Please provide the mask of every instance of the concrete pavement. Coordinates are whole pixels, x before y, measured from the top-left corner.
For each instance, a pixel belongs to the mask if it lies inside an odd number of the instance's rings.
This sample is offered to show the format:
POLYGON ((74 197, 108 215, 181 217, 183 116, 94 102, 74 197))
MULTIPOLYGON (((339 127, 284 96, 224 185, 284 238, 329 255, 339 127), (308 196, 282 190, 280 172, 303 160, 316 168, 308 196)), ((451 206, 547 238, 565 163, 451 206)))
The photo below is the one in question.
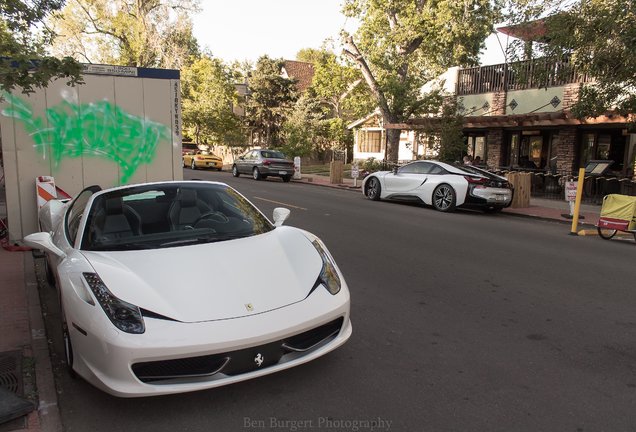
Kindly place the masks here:
MULTIPOLYGON (((9 251, 10 247, 4 238, 0 252, 0 341, 0 354, 7 352, 18 352, 22 358, 21 381, 22 385, 18 392, 27 399, 32 400, 38 408, 22 418, 0 425, 0 431, 58 432, 62 429, 49 353, 48 341, 45 333, 34 271, 32 252, 18 251, 9 251)), ((564 201, 559 201, 532 199, 530 208, 504 209, 503 214, 514 216, 521 216, 570 223, 562 214, 568 214, 568 204, 564 201)), ((360 193, 361 180, 355 185, 353 179, 343 179, 342 184, 330 184, 328 176, 314 175, 304 175, 303 179, 293 181, 304 184, 342 189, 360 193)), ((594 232, 593 226, 598 220, 599 206, 583 205, 581 211, 580 226, 594 232)), ((0 220, 6 217, 4 202, 0 202, 0 220)), ((0 379, 0 387, 4 383, 0 379)))

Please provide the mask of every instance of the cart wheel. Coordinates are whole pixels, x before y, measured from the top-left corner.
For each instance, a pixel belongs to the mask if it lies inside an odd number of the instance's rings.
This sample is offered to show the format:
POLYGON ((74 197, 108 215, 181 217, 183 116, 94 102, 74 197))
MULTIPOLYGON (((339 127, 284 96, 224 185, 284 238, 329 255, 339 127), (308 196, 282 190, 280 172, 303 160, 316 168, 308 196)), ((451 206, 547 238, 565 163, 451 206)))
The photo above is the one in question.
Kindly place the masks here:
POLYGON ((608 240, 615 236, 618 230, 604 229, 600 227, 597 227, 598 233, 600 237, 606 240, 608 240))

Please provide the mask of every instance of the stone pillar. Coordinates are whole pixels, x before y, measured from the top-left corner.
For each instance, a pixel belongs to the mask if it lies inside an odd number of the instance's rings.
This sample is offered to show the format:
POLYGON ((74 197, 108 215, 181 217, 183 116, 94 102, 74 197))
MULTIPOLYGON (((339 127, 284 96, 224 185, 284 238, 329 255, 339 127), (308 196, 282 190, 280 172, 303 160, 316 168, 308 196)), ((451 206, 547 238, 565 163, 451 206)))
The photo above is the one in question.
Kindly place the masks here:
POLYGON ((562 104, 562 110, 569 110, 578 100, 580 88, 581 88, 581 84, 577 83, 572 83, 574 84, 569 84, 564 87, 563 99, 562 104))
POLYGON ((503 130, 501 129, 488 130, 486 137, 487 151, 487 159, 486 163, 489 169, 493 169, 498 168, 501 164, 502 146, 504 145, 503 140, 503 130))
POLYGON ((576 127, 570 127, 568 128, 562 127, 559 132, 556 145, 557 167, 557 171, 560 173, 571 173, 575 171, 575 163, 577 155, 576 142, 576 127))
POLYGON ((503 91, 498 92, 494 93, 492 101, 493 105, 491 108, 491 115, 505 115, 506 113, 507 96, 507 92, 503 91))

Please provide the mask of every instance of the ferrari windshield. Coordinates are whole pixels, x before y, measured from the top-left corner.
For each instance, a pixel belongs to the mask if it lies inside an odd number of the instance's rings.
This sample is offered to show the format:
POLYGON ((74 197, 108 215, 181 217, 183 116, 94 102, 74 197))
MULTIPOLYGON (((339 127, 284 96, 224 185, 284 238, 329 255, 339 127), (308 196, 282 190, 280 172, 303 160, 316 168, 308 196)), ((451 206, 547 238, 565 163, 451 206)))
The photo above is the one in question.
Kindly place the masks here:
POLYGON ((182 246, 191 244, 216 242, 252 236, 270 231, 274 227, 256 208, 236 191, 226 185, 198 182, 183 182, 140 185, 101 193, 95 197, 88 213, 80 249, 104 251, 137 250, 182 246))

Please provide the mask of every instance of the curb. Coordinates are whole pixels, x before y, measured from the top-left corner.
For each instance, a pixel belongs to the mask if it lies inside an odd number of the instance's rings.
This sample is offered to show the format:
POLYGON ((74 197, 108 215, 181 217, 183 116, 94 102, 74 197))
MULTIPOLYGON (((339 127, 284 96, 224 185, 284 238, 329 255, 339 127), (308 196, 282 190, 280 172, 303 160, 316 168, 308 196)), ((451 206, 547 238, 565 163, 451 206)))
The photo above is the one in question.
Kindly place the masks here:
POLYGON ((304 184, 329 188, 349 191, 361 193, 361 186, 356 186, 358 187, 351 186, 344 184, 332 184, 309 181, 305 180, 307 179, 295 180, 292 179, 292 182, 298 184, 304 184))
POLYGON ((38 397, 38 410, 41 432, 62 432, 62 426, 50 354, 49 345, 43 318, 38 289, 38 284, 35 272, 34 259, 31 253, 26 252, 24 256, 25 282, 27 297, 33 356, 35 360, 35 374, 38 397))
MULTIPOLYGON (((508 212, 504 210, 500 214, 516 217, 518 217, 539 220, 554 222, 561 224, 570 225, 571 227, 572 223, 571 220, 563 219, 559 219, 542 216, 537 215, 527 214, 512 212, 508 212)), ((595 225, 587 222, 583 222, 579 221, 576 227, 591 228, 595 228, 595 225)))

